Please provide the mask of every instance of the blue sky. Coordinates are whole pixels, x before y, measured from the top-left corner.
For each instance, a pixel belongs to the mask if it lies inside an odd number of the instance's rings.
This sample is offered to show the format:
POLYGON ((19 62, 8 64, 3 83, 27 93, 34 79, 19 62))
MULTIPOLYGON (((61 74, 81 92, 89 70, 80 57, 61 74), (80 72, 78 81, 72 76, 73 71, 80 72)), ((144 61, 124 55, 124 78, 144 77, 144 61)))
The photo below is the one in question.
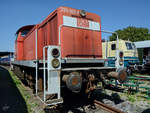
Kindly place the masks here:
MULTIPOLYGON (((14 51, 14 43, 16 38, 15 36, 15 32, 22 26, 31 24, 35 24, 39 23, 47 17, 49 13, 50 13, 57 8, 61 6, 66 6, 78 9, 83 9, 89 12, 92 12, 97 14, 101 16, 101 24, 102 30, 114 31, 128 27, 128 26, 143 27, 150 29, 150 0, 0 0, 0 40, 1 38, 0 45, 0 51, 14 51)), ((110 35, 103 34, 103 37, 107 37, 110 35)))

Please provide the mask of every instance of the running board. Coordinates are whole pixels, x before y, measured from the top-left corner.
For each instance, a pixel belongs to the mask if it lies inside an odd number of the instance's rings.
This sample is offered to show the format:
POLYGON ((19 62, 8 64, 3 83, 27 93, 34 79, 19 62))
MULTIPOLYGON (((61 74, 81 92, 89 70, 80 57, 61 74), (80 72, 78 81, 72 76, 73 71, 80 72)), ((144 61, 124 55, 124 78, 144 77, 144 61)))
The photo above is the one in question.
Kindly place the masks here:
POLYGON ((116 67, 82 67, 80 68, 65 68, 60 70, 65 71, 70 71, 83 70, 105 70, 116 69, 116 67))

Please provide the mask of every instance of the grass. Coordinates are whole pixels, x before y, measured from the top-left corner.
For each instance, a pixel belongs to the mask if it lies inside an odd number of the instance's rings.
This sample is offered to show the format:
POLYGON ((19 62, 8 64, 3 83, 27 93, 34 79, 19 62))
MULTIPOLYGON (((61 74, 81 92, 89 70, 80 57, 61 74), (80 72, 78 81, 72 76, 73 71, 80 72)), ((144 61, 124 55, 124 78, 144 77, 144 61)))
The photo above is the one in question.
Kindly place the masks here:
MULTIPOLYGON (((34 113, 34 110, 32 109, 36 109, 37 106, 38 108, 38 104, 35 102, 31 102, 32 98, 30 93, 29 95, 29 91, 28 93, 27 91, 20 80, 19 79, 12 71, 9 71, 10 74, 13 80, 16 85, 16 86, 19 90, 26 103, 27 107, 27 109, 28 113, 34 113)), ((42 113, 44 112, 39 112, 42 113)))
POLYGON ((127 96, 129 101, 133 103, 134 101, 135 103, 136 99, 135 95, 129 95, 127 96))
POLYGON ((150 100, 148 100, 148 104, 150 105, 150 100))
POLYGON ((150 99, 145 98, 146 94, 141 92, 138 92, 130 94, 127 92, 123 92, 125 93, 120 93, 120 96, 123 97, 127 97, 127 100, 134 104, 135 103, 139 101, 147 101, 147 102, 150 106, 150 99))

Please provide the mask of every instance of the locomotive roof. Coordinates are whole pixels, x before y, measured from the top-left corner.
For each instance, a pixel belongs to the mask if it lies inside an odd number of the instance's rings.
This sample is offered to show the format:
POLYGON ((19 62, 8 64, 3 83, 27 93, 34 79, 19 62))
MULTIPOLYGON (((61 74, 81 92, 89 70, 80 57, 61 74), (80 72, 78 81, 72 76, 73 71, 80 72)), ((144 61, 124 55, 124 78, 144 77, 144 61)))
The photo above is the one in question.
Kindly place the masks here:
POLYGON ((17 35, 20 31, 28 29, 32 29, 35 25, 28 25, 24 26, 18 29, 16 33, 17 35))
POLYGON ((143 41, 138 41, 133 43, 135 44, 137 48, 149 48, 150 46, 150 40, 147 40, 143 41))
MULTIPOLYGON (((129 40, 125 40, 119 39, 119 42, 132 42, 129 40)), ((107 42, 113 43, 117 42, 117 40, 113 41, 109 41, 107 42)), ((101 41, 104 43, 105 43, 105 40, 101 41)))
MULTIPOLYGON (((64 13, 68 15, 74 15, 75 12, 75 15, 80 15, 78 14, 80 9, 76 9, 68 7, 62 6, 60 7, 59 7, 48 15, 48 17, 45 17, 47 18, 43 20, 39 25, 39 27, 43 25, 51 18, 52 18, 52 15, 53 17, 55 13, 56 13, 59 9, 61 13, 64 13)), ((27 25, 25 26, 24 26, 17 30, 16 34, 17 34, 21 31, 24 30, 28 29, 26 30, 31 29, 35 26, 37 25, 27 25)), ((94 18, 96 22, 97 19, 99 20, 99 18, 97 18, 98 17, 100 16, 94 13, 87 12, 85 13, 92 14, 92 18, 93 17, 97 17, 95 18, 94 18)))

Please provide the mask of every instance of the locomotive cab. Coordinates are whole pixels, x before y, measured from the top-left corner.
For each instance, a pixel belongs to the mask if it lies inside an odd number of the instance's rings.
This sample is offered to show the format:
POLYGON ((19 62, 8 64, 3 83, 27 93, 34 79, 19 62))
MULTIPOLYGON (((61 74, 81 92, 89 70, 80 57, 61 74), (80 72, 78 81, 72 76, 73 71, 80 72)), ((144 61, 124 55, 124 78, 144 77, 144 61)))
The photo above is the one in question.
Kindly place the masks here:
POLYGON ((15 49, 16 50, 15 55, 16 60, 23 60, 24 59, 23 56, 23 43, 24 39, 27 34, 34 26, 35 25, 27 25, 29 26, 24 26, 19 29, 16 33, 15 49))
MULTIPOLYGON (((119 39, 119 48, 118 48, 122 57, 123 65, 125 67, 129 67, 127 66, 138 64, 139 62, 138 57, 138 53, 136 48, 134 44, 135 43, 133 43, 130 41, 123 40, 119 39)), ((108 42, 103 42, 102 46, 104 50, 103 53, 103 58, 108 59, 108 66, 115 67, 115 63, 116 51, 116 45, 117 41, 110 41, 108 42)))
POLYGON ((35 25, 26 25, 28 26, 24 26, 19 29, 18 30, 16 33, 17 39, 20 38, 22 38, 26 36, 29 32, 35 25))

